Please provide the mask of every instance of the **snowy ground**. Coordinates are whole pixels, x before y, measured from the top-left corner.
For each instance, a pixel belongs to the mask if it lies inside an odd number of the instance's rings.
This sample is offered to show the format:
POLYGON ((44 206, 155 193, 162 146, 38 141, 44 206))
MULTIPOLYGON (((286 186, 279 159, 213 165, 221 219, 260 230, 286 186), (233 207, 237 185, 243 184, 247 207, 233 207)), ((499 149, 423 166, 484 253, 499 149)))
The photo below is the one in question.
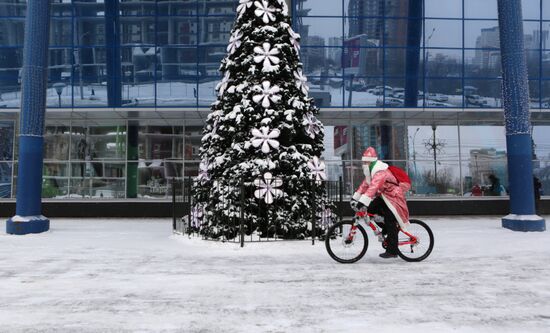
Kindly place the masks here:
POLYGON ((514 232, 501 228, 499 218, 437 218, 426 218, 435 232, 436 246, 430 258, 421 263, 407 263, 399 259, 385 261, 376 257, 381 248, 372 241, 366 258, 353 265, 338 264, 327 256, 323 244, 311 246, 310 242, 288 242, 248 244, 242 249, 236 245, 201 241, 172 235, 169 220, 85 220, 53 219, 51 232, 37 235, 15 236, 0 234, 0 332, 365 332, 421 332, 547 332, 550 325, 550 232, 536 233, 514 232))

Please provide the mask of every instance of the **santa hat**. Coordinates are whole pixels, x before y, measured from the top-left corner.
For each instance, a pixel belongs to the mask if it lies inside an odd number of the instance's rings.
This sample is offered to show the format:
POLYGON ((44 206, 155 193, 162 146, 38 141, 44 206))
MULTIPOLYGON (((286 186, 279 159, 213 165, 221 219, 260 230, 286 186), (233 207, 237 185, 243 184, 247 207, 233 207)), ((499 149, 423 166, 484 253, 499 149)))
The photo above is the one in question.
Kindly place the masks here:
POLYGON ((372 162, 377 160, 378 159, 376 151, 373 147, 368 147, 364 152, 362 156, 362 161, 372 162))

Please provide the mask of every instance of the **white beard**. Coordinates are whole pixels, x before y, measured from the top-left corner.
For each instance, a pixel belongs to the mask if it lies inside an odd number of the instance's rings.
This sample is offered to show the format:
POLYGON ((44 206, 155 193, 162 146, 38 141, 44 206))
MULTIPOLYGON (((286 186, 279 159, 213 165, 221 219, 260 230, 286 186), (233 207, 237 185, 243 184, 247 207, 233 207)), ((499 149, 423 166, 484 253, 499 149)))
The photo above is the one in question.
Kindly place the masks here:
POLYGON ((365 177, 365 181, 370 185, 371 180, 371 176, 369 168, 369 166, 364 166, 362 167, 365 177))

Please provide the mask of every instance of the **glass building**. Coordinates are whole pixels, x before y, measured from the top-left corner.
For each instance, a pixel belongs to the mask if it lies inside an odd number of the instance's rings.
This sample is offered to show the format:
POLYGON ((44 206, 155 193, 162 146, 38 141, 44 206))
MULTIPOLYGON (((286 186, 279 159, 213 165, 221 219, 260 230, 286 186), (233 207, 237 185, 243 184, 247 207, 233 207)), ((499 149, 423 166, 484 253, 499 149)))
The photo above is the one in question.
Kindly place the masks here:
MULTIPOLYGON (((331 179, 342 179, 347 194, 362 180, 360 157, 363 150, 370 145, 377 147, 382 158, 407 169, 414 183, 411 196, 470 196, 474 188, 488 184, 488 175, 495 174, 507 186, 507 156, 501 93, 500 50, 496 0, 422 0, 421 12, 411 14, 408 0, 286 0, 290 4, 294 29, 301 34, 301 57, 311 88, 310 93, 321 110, 320 118, 326 126, 324 159, 331 179), (419 29, 418 42, 411 42, 412 30, 419 29)), ((203 122, 216 95, 214 89, 220 77, 218 66, 225 54, 238 0, 52 0, 51 13, 43 197, 104 199, 119 198, 159 199, 169 196, 169 178, 197 176, 199 148, 203 122)), ((0 0, 0 198, 14 198, 17 179, 17 142, 26 0, 0 0)), ((527 57, 535 168, 546 193, 550 192, 550 0, 522 0, 525 44, 527 57)))

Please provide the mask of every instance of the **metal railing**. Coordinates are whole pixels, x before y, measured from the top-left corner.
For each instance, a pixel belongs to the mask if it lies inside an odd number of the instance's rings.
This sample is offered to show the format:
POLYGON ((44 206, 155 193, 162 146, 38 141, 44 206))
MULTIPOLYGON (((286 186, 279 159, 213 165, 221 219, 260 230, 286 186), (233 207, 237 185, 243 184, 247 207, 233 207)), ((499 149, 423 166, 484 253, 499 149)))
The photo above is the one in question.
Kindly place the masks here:
POLYGON ((210 240, 239 243, 243 246, 245 242, 262 242, 284 240, 311 240, 313 245, 316 239, 323 239, 324 234, 330 225, 342 218, 343 194, 343 184, 341 179, 337 181, 317 181, 306 179, 285 179, 276 183, 266 184, 258 180, 237 180, 208 188, 210 199, 206 208, 196 198, 196 183, 189 177, 184 179, 172 179, 172 218, 174 233, 210 240), (306 191, 308 195, 299 195, 300 200, 296 200, 286 193, 294 193, 298 190, 306 191))

